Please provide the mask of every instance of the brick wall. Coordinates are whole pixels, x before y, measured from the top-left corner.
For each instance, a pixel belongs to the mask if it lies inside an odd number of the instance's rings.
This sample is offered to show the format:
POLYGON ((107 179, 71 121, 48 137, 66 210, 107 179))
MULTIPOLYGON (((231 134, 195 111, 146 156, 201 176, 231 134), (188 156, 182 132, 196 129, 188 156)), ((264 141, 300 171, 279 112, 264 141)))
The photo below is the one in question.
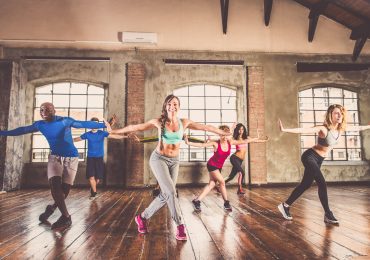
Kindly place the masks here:
MULTIPOLYGON (((248 82, 247 86, 248 100, 248 115, 249 133, 252 137, 256 136, 258 130, 261 136, 265 136, 265 119, 264 88, 264 76, 263 67, 259 67, 248 67, 248 76, 247 74, 248 82)), ((249 161, 250 165, 251 183, 254 184, 258 184, 267 183, 266 152, 266 143, 253 143, 249 145, 250 152, 250 156, 249 161)))
MULTIPOLYGON (((145 89, 145 68, 144 64, 134 63, 128 63, 126 66, 126 121, 126 125, 143 123, 145 119, 145 103, 144 99, 145 89)), ((142 186, 144 182, 144 145, 141 143, 132 142, 126 140, 126 179, 125 177, 127 187, 138 186, 142 186)))

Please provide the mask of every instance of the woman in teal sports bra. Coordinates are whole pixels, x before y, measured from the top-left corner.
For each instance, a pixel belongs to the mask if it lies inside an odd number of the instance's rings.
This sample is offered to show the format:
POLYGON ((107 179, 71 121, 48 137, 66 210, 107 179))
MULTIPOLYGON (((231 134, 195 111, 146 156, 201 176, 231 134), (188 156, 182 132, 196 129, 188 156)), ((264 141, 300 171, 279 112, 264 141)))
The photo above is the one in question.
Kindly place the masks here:
POLYGON ((158 182, 161 190, 159 194, 144 211, 135 217, 135 222, 137 223, 139 233, 148 233, 146 221, 163 206, 167 204, 172 218, 177 224, 176 240, 185 240, 187 239, 178 200, 176 196, 176 191, 175 187, 177 179, 179 167, 179 158, 180 144, 183 138, 184 132, 187 128, 195 130, 200 130, 209 131, 221 135, 230 135, 230 133, 220 130, 213 126, 200 124, 188 119, 179 119, 177 116, 180 110, 180 101, 175 95, 170 95, 165 98, 162 108, 162 112, 160 118, 152 119, 144 123, 135 125, 129 125, 123 128, 112 130, 111 134, 123 134, 133 132, 149 130, 155 128, 158 130, 159 141, 156 148, 152 153, 150 159, 150 166, 154 175, 158 182))

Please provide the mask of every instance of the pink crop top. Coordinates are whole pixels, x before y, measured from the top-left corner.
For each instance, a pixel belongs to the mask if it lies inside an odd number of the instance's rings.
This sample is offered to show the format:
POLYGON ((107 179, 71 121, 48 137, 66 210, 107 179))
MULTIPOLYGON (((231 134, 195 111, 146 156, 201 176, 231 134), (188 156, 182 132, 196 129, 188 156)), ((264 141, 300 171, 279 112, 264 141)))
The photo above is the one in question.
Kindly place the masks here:
POLYGON ((207 163, 212 166, 219 168, 219 169, 222 168, 225 161, 230 154, 231 150, 231 145, 229 141, 228 144, 228 149, 226 152, 222 150, 220 143, 220 141, 218 141, 218 146, 216 151, 215 151, 213 156, 209 159, 207 163))
POLYGON ((245 148, 249 145, 246 143, 244 144, 236 145, 235 148, 236 146, 236 150, 242 150, 240 149, 245 148))

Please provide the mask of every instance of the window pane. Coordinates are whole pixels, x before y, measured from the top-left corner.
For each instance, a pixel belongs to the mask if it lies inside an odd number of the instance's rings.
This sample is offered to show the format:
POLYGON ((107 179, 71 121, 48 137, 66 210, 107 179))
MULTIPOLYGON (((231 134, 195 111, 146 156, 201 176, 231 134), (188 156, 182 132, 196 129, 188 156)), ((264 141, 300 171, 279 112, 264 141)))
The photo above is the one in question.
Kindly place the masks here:
POLYGON ((180 149, 180 153, 179 157, 180 161, 188 161, 189 157, 189 152, 188 148, 184 149, 186 148, 182 149, 180 149))
POLYGON ((313 98, 299 98, 299 105, 300 109, 309 110, 313 110, 313 98))
POLYGON ((56 110, 56 115, 64 117, 68 117, 69 116, 68 114, 68 110, 70 109, 66 108, 58 108, 54 109, 56 110))
POLYGON ((350 125, 358 125, 359 123, 358 116, 358 112, 356 111, 348 111, 347 114, 347 123, 350 125))
POLYGON ((362 160, 361 151, 361 149, 348 149, 348 159, 351 160, 357 161, 362 160))
POLYGON ((343 93, 342 89, 338 88, 329 88, 329 94, 330 98, 335 97, 341 97, 341 98, 343 97, 343 93))
POLYGON ((87 106, 87 96, 85 95, 71 95, 70 106, 76 108, 86 108, 87 106))
POLYGON ((193 86, 189 86, 189 96, 202 96, 206 95, 204 93, 204 85, 191 85, 193 86))
POLYGON ((104 116, 104 110, 102 109, 88 109, 87 111, 87 115, 86 120, 90 120, 92 117, 96 117, 100 119, 98 120, 102 120, 104 116))
MULTIPOLYGON (((86 129, 84 128, 72 128, 72 133, 73 137, 78 137, 85 133, 86 131, 86 129)), ((82 141, 78 143, 83 143, 83 141, 82 141)))
POLYGON ((329 100, 325 98, 315 98, 314 101, 314 109, 317 110, 324 110, 326 111, 329 105, 329 100))
POLYGON ((49 85, 41 86, 36 88, 36 94, 51 94, 52 92, 52 86, 50 83, 49 85))
POLYGON ((87 84, 81 83, 72 83, 71 90, 71 94, 85 94, 86 96, 87 92, 87 84))
POLYGON ((180 96, 188 96, 188 87, 184 87, 176 89, 175 89, 173 93, 174 95, 179 97, 180 96))
POLYGON ((93 108, 103 108, 104 106, 104 100, 103 96, 99 95, 88 95, 88 106, 86 107, 93 108))
POLYGON ((179 118, 190 118, 189 114, 189 110, 181 109, 178 114, 179 118))
POLYGON ((316 143, 316 137, 313 135, 307 136, 309 135, 305 135, 303 136, 302 134, 301 139, 301 147, 304 148, 309 148, 315 145, 316 143))
POLYGON ((356 100, 357 100, 357 93, 355 92, 345 90, 343 91, 344 93, 344 98, 352 98, 356 100))
POLYGON ((205 100, 204 97, 189 97, 189 107, 193 109, 204 109, 204 104, 205 100))
POLYGON ((204 122, 205 120, 204 115, 204 111, 202 110, 190 110, 190 119, 196 122, 204 122))
POLYGON ((59 107, 69 107, 69 95, 54 95, 53 98, 53 103, 56 108, 59 107))
POLYGON ((42 94, 44 95, 36 95, 35 100, 36 98, 35 102, 35 106, 37 107, 40 107, 41 104, 45 102, 51 102, 52 104, 52 95, 48 95, 42 94))
POLYGON ((333 160, 347 160, 347 158, 346 149, 335 149, 334 147, 333 152, 333 160))
POLYGON ((204 161, 205 159, 204 149, 202 148, 190 148, 190 161, 204 161))
POLYGON ((222 97, 222 109, 235 109, 236 107, 236 97, 222 97))
POLYGON ((336 104, 344 105, 343 104, 343 99, 341 98, 330 98, 329 101, 329 105, 336 104))
POLYGON ((221 120, 221 111, 219 110, 208 110, 206 113, 206 122, 220 122, 221 120))
POLYGON ((305 90, 299 92, 299 97, 312 97, 312 89, 309 89, 305 90))
POLYGON ((48 156, 50 152, 50 149, 40 149, 34 148, 36 149, 32 149, 32 162, 47 162, 48 160, 48 156))
POLYGON ((221 101, 220 97, 206 97, 206 109, 220 109, 221 107, 221 101))
POLYGON ((301 111, 300 114, 300 122, 314 122, 314 115, 313 111, 301 111))
POLYGON ((357 110, 358 108, 357 103, 357 99, 345 99, 344 102, 344 107, 348 110, 357 110))
POLYGON ((322 124, 324 122, 325 118, 326 110, 325 111, 321 110, 323 111, 317 110, 319 111, 315 111, 315 114, 316 124, 322 124))
POLYGON ((88 94, 97 94, 104 95, 104 88, 91 85, 89 85, 88 88, 88 94))
POLYGON ((220 86, 209 85, 205 85, 205 95, 208 96, 220 96, 221 94, 220 90, 220 86))
POLYGON ((40 115, 40 110, 37 106, 37 108, 34 108, 34 121, 42 120, 41 116, 40 115))
POLYGON ((68 82, 65 82, 61 83, 54 83, 53 86, 53 94, 69 94, 70 88, 70 83, 68 82))
POLYGON ((180 108, 183 109, 187 109, 189 108, 188 103, 188 97, 179 97, 180 101, 180 108))
POLYGON ((222 118, 222 122, 236 122, 237 120, 236 110, 222 110, 221 112, 222 118))
MULTIPOLYGON (((338 144, 334 147, 339 148, 346 148, 346 145, 345 140, 346 142, 345 138, 346 139, 344 135, 343 135, 339 137, 338 142, 338 144)), ((334 138, 335 138, 338 136, 334 133, 330 133, 328 134, 333 134, 334 138)))
POLYGON ((236 97, 236 91, 232 89, 224 87, 221 87, 221 96, 226 97, 236 97))
POLYGON ((33 134, 32 139, 33 144, 33 148, 49 148, 49 145, 46 139, 43 135, 37 134, 33 134))
POLYGON ((361 148, 360 136, 356 135, 354 136, 350 135, 352 136, 346 136, 347 140, 347 147, 350 148, 361 148))
POLYGON ((328 89, 326 88, 314 88, 314 97, 328 97, 328 89))
POLYGON ((86 119, 86 111, 84 108, 83 110, 79 109, 72 109, 71 107, 70 112, 70 117, 76 120, 83 121, 87 120, 86 119))

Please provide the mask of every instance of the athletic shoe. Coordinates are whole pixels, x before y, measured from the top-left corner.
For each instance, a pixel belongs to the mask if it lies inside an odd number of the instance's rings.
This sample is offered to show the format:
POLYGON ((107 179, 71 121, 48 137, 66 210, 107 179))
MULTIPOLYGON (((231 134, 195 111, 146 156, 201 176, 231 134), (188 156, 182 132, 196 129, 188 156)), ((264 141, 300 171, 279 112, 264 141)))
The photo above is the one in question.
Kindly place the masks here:
POLYGON ((232 208, 229 201, 227 199, 224 203, 224 209, 228 211, 232 211, 232 208))
POLYGON ((324 220, 325 223, 334 224, 339 224, 339 221, 336 219, 331 211, 327 212, 329 213, 325 213, 324 220))
POLYGON ((92 200, 98 197, 98 193, 96 192, 92 192, 90 196, 91 201, 92 200))
POLYGON ((52 224, 51 229, 67 228, 67 227, 71 226, 72 222, 71 220, 71 216, 67 217, 63 215, 62 215, 56 222, 52 224))
POLYGON ((185 232, 185 227, 182 223, 181 225, 177 226, 176 239, 179 240, 187 240, 187 236, 185 232))
POLYGON ((195 211, 200 212, 201 210, 201 202, 198 200, 194 199, 193 201, 192 199, 192 203, 195 211))
POLYGON ((245 194, 244 190, 240 189, 237 190, 237 195, 244 195, 245 194))
POLYGON ((285 207, 283 203, 282 203, 278 205, 278 208, 280 212, 283 216, 284 218, 288 220, 292 220, 293 219, 289 212, 289 207, 285 207))
POLYGON ((155 197, 159 196, 160 192, 160 191, 159 187, 158 189, 154 189, 152 192, 152 196, 155 197))
POLYGON ((49 217, 53 214, 56 208, 52 205, 47 205, 47 206, 44 213, 42 213, 39 217, 40 222, 46 222, 49 217))
POLYGON ((146 219, 142 218, 140 214, 135 217, 135 221, 138 227, 138 232, 144 234, 148 232, 146 224, 146 219))

